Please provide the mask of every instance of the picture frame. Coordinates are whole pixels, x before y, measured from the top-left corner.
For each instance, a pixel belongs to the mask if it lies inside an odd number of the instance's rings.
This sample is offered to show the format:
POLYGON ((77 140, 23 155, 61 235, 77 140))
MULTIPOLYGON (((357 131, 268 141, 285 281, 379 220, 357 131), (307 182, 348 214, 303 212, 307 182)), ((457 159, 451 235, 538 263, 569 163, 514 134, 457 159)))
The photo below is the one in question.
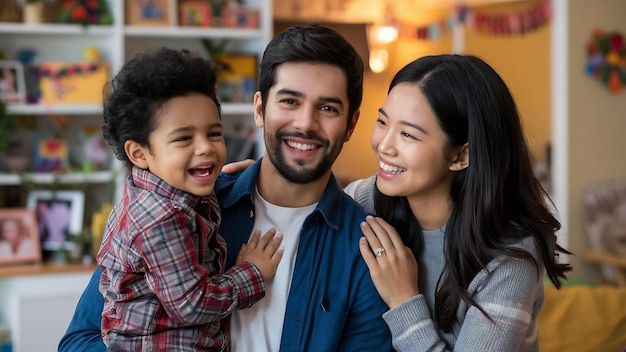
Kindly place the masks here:
POLYGON ((176 12, 176 0, 125 0, 126 24, 128 25, 145 26, 177 26, 175 14, 176 12))
POLYGON ((222 10, 221 19, 223 27, 232 28, 259 28, 259 11, 257 8, 244 6, 227 6, 222 10))
POLYGON ((67 140, 54 138, 48 138, 40 136, 36 136, 33 140, 33 170, 36 172, 63 172, 69 170, 69 148, 67 140))
POLYGON ((212 8, 209 2, 198 0, 179 0, 179 26, 204 27, 208 27, 212 26, 212 8))
POLYGON ((81 235, 83 228, 84 204, 84 193, 80 191, 66 190, 57 191, 47 190, 33 190, 28 193, 27 200, 27 208, 33 211, 36 217, 38 226, 38 236, 42 250, 47 250, 52 251, 62 249, 70 250, 75 248, 71 237, 76 237, 81 235))
POLYGON ((236 53, 222 53, 217 61, 221 68, 221 71, 218 76, 218 89, 221 102, 230 103, 252 103, 257 86, 258 64, 258 59, 256 55, 236 53))
POLYGON ((6 103, 24 103, 26 98, 26 88, 24 74, 24 68, 21 62, 17 61, 0 60, 0 100, 6 103))
POLYGON ((34 212, 26 208, 6 208, 0 210, 0 266, 7 265, 29 263, 35 264, 41 262, 41 251, 37 224, 34 212))

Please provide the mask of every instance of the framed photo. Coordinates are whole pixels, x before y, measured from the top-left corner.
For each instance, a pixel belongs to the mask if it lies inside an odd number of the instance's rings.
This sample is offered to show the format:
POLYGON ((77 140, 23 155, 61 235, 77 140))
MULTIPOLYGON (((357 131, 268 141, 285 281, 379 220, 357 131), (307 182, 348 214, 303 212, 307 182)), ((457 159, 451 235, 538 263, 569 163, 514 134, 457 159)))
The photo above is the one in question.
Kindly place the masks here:
POLYGON ((83 229, 84 193, 79 191, 65 191, 35 190, 28 193, 27 201, 27 208, 34 211, 37 220, 38 228, 38 236, 43 250, 72 249, 74 245, 71 240, 71 236, 80 236, 83 229))
POLYGON ((126 0, 126 24, 130 25, 145 26, 176 26, 176 19, 174 14, 176 13, 176 0, 126 0))
POLYGON ((22 263, 37 263, 41 261, 41 252, 36 219, 34 212, 25 208, 20 208, 6 209, 0 209, 0 265, 22 263))
POLYGON ((257 81, 257 55, 224 53, 219 56, 218 62, 221 67, 221 71, 218 77, 218 84, 220 100, 223 102, 234 103, 252 103, 256 89, 257 81))
POLYGON ((33 138, 33 142, 35 145, 33 147, 34 151, 33 170, 37 172, 46 172, 65 171, 69 170, 69 162, 68 160, 69 156, 68 143, 66 140, 50 138, 33 138))
POLYGON ((0 99, 6 103, 24 103, 26 98, 26 92, 23 65, 18 61, 0 61, 0 99))
POLYGON ((243 6, 226 6, 222 11, 222 26, 226 27, 237 28, 259 28, 259 10, 255 8, 243 6))
POLYGON ((212 10, 211 5, 209 2, 198 0, 181 0, 179 3, 179 26, 211 27, 212 10))

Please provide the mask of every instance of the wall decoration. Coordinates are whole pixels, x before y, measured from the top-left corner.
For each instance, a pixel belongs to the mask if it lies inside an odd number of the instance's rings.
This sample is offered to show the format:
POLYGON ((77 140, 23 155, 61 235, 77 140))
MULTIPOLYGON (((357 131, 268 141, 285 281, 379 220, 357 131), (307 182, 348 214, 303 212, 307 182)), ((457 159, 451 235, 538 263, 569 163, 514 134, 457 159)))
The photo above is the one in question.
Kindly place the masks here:
POLYGON ((626 83, 626 48, 624 44, 624 37, 621 33, 615 32, 606 32, 598 27, 593 32, 586 49, 587 55, 586 73, 602 82, 611 92, 616 93, 620 92, 626 83))
POLYGON ((41 254, 38 227, 35 215, 33 211, 25 208, 0 209, 0 265, 23 263, 37 263, 41 261, 41 254))
POLYGON ((463 24, 469 29, 482 34, 497 36, 501 36, 522 35, 536 30, 544 26, 549 23, 552 17, 552 9, 550 0, 542 0, 525 10, 517 12, 497 14, 480 12, 466 6, 460 5, 456 7, 454 12, 448 15, 447 17, 429 24, 420 26, 402 22, 390 16, 386 20, 387 24, 395 26, 398 30, 399 38, 427 40, 439 40, 442 35, 449 33, 458 25, 463 24))
POLYGON ((26 98, 26 92, 24 76, 24 71, 22 63, 18 61, 0 61, 0 100, 6 103, 24 103, 26 98))
POLYGON ((39 239, 43 250, 73 249, 74 243, 71 236, 79 236, 82 232, 84 204, 84 193, 79 191, 63 191, 41 190, 30 191, 27 200, 27 208, 35 212, 37 219, 39 239))

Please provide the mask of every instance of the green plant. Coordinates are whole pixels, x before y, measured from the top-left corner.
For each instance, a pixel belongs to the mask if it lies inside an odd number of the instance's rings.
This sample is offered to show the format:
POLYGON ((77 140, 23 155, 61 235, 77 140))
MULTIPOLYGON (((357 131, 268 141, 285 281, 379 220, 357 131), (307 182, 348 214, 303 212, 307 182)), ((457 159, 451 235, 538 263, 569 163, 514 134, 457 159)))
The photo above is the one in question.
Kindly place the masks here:
POLYGON ((102 0, 63 0, 61 6, 58 21, 61 23, 78 23, 84 26, 91 25, 109 25, 113 23, 113 18, 111 13, 108 8, 106 1, 102 0))
POLYGON ((11 115, 8 111, 5 103, 0 100, 0 151, 4 150, 7 146, 8 142, 11 135, 18 130, 17 122, 15 116, 11 115))

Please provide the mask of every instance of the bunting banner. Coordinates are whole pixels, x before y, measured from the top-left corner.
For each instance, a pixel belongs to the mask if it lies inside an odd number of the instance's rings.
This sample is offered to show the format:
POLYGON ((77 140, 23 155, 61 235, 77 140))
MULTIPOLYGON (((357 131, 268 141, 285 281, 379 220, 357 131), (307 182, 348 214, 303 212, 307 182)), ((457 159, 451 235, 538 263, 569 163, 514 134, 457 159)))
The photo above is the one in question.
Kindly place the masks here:
POLYGON ((394 26, 398 29, 399 38, 409 39, 432 40, 439 40, 441 36, 452 31, 458 25, 463 24, 469 29, 482 34, 497 36, 503 36, 522 35, 536 30, 544 26, 549 23, 552 17, 552 8, 549 0, 543 0, 524 10, 519 12, 504 14, 481 13, 480 11, 475 11, 468 7, 460 5, 455 8, 455 11, 445 18, 435 22, 426 25, 420 26, 404 23, 392 17, 388 19, 388 24, 394 26))

